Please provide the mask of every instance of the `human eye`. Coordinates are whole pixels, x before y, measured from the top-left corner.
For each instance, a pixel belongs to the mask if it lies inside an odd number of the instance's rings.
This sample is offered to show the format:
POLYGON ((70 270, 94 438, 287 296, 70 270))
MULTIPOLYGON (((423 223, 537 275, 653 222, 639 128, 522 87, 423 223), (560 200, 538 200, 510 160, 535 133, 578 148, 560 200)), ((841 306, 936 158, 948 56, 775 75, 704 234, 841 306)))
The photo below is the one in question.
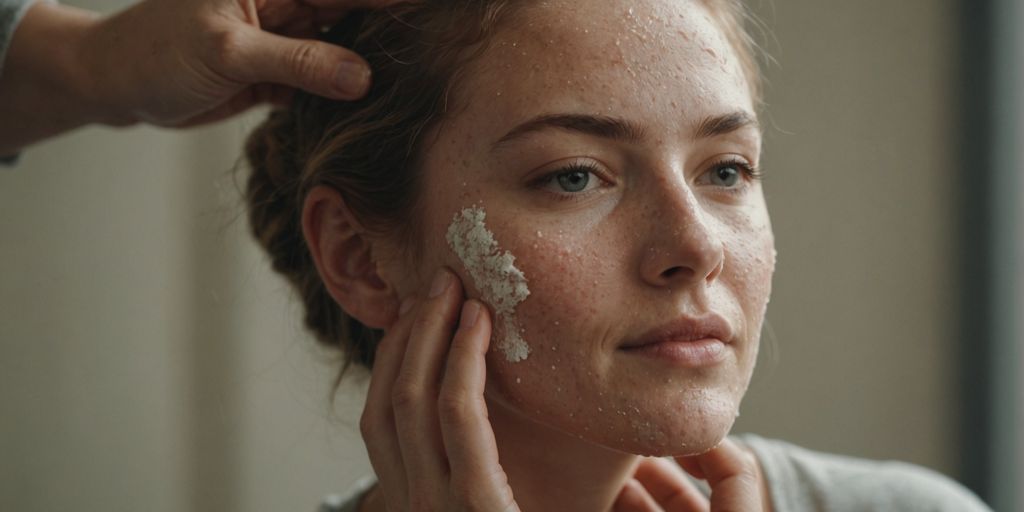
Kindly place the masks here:
POLYGON ((707 173, 707 179, 711 185, 732 191, 738 191, 744 188, 752 182, 761 179, 763 175, 759 169, 755 166, 742 159, 735 157, 731 157, 717 161, 711 165, 707 173))
POLYGON ((536 188, 544 190, 556 195, 559 199, 578 199, 589 194, 602 187, 603 181, 599 174, 600 170, 593 164, 586 162, 574 162, 546 174, 534 181, 532 185, 536 188))

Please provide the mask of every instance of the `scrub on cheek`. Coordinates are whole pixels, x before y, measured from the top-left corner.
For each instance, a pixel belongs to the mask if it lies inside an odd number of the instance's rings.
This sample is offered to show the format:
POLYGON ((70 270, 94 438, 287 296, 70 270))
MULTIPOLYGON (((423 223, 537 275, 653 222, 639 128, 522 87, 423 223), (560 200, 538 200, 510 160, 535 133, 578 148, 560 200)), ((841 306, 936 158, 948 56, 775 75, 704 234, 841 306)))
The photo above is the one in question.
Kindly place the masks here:
POLYGON ((514 315, 516 306, 530 294, 524 273, 514 266, 515 257, 508 251, 500 251, 497 242, 484 223, 486 213, 480 206, 462 209, 456 214, 447 230, 446 238, 449 245, 458 256, 470 275, 483 300, 493 308, 497 321, 498 348, 502 350, 508 362, 517 362, 527 359, 530 349, 521 334, 521 329, 514 315))

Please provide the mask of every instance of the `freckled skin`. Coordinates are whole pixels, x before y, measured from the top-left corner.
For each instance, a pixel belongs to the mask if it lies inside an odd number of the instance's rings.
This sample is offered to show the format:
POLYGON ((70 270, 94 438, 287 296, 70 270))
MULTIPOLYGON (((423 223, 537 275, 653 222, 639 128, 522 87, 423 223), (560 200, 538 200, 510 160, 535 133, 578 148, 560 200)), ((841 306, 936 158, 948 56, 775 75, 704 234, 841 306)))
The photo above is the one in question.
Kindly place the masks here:
POLYGON ((699 3, 674 1, 618 2, 599 10, 589 3, 564 0, 531 5, 498 33, 483 57, 472 66, 458 92, 456 114, 440 127, 425 160, 425 260, 403 273, 397 288, 403 295, 422 288, 432 269, 445 265, 458 271, 470 296, 479 297, 468 274, 443 240, 452 215, 466 206, 481 205, 487 212, 487 225, 503 250, 510 250, 527 279, 531 295, 515 309, 531 353, 525 361, 510 364, 493 346, 488 358, 488 408, 497 433, 543 427, 622 452, 652 455, 698 454, 715 447, 731 428, 754 368, 774 268, 773 237, 760 183, 741 177, 739 194, 731 195, 709 181, 710 169, 724 155, 735 155, 756 166, 760 154, 761 134, 753 127, 710 139, 695 139, 694 128, 705 117, 741 110, 754 113, 752 101, 735 54, 699 3), (724 363, 694 370, 619 351, 620 344, 682 315, 698 316, 712 311, 725 317, 734 332, 724 363), (644 127, 644 140, 616 141, 560 130, 537 132, 491 153, 491 144, 517 125, 538 115, 556 113, 600 114, 629 120, 644 127), (580 159, 596 164, 609 178, 582 200, 556 200, 557 182, 540 189, 530 181, 580 159))

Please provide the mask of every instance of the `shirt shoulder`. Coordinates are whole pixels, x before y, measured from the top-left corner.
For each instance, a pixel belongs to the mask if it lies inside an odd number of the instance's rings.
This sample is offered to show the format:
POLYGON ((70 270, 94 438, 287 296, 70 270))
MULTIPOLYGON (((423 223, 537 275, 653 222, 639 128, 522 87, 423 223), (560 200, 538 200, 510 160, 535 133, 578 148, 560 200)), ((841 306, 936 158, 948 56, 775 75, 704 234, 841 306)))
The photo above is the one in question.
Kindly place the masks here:
MULTIPOLYGON (((6 54, 15 30, 22 17, 28 9, 36 0, 0 0, 0 71, 2 71, 4 63, 6 59, 6 54)), ((51 2, 54 0, 42 0, 51 2)))
POLYGON ((814 451, 782 441, 763 438, 754 434, 742 434, 735 437, 753 450, 760 462, 768 484, 774 511, 884 511, 895 510, 911 512, 991 512, 990 508, 969 490, 947 476, 925 467, 898 461, 877 461, 814 451))

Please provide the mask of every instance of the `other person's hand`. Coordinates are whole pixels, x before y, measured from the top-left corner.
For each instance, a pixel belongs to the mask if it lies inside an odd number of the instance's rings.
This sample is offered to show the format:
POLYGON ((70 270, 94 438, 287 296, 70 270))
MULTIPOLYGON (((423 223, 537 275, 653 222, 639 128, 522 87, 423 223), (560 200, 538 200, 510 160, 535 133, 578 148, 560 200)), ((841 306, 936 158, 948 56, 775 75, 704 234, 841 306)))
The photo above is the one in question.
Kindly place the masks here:
POLYGON ((442 269, 423 300, 403 303, 399 320, 389 329, 377 348, 367 399, 360 426, 370 460, 378 479, 378 486, 366 500, 383 499, 388 511, 427 510, 507 512, 518 511, 505 473, 499 464, 496 441, 488 419, 484 394, 486 372, 485 357, 489 345, 492 323, 487 307, 475 300, 465 301, 461 284, 454 274, 442 269))
POLYGON ((115 112, 129 121, 137 120, 164 126, 186 126, 224 119, 261 102, 284 102, 296 88, 335 99, 350 100, 365 95, 372 73, 363 59, 347 49, 314 40, 322 27, 333 25, 350 9, 384 7, 396 0, 144 0, 122 12, 102 20, 91 28, 82 48, 83 58, 98 73, 95 94, 115 112))
POLYGON ((613 508, 614 512, 741 512, 768 511, 767 496, 759 466, 753 454, 740 448, 734 441, 725 438, 719 446, 701 455, 675 458, 681 467, 696 478, 707 481, 711 489, 710 501, 688 480, 681 469, 667 460, 658 458, 644 458, 638 466, 633 478, 623 487, 613 508))
POLYGON ((362 58, 345 48, 314 40, 321 28, 335 23, 353 8, 380 8, 399 0, 144 0, 109 18, 82 9, 40 1, 31 6, 13 33, 0 76, 0 156, 12 154, 36 142, 93 123, 122 126, 143 122, 166 127, 185 127, 221 120, 261 103, 285 103, 297 88, 333 99, 350 100, 362 97, 369 87, 371 72, 362 58))

